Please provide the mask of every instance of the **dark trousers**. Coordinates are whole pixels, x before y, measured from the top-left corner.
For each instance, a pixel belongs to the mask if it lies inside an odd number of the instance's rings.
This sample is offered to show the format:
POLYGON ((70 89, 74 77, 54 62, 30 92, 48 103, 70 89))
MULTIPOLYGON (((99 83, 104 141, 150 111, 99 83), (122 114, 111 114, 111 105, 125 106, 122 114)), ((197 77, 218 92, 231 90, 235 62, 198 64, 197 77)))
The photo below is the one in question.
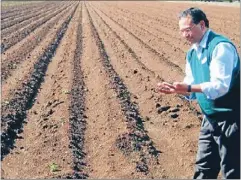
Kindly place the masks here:
POLYGON ((216 179, 221 169, 223 178, 228 179, 240 179, 240 119, 238 114, 238 117, 229 117, 228 119, 221 121, 217 121, 209 119, 209 120, 204 116, 201 127, 198 145, 197 159, 196 159, 194 179, 216 179), (229 120, 233 118, 235 120, 229 120))

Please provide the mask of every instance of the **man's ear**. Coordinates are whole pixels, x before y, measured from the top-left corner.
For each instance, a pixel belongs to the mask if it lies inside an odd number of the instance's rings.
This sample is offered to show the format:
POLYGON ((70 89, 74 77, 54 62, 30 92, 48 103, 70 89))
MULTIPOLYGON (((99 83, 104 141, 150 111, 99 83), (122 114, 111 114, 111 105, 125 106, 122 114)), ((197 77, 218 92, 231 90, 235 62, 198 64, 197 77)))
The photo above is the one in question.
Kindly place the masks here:
POLYGON ((200 21, 200 25, 202 30, 206 29, 205 28, 205 23, 202 19, 202 21, 200 21))

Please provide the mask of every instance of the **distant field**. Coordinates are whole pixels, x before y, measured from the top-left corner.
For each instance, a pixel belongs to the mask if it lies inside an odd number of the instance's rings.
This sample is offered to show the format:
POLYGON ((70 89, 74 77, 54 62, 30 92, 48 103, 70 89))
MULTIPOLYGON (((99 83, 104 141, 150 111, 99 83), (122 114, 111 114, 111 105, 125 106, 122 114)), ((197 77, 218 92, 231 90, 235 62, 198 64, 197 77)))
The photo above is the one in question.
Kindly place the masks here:
POLYGON ((12 6, 23 5, 37 3, 43 2, 41 1, 1 1, 2 8, 3 7, 12 6))
POLYGON ((192 179, 197 148, 197 143, 200 126, 201 114, 196 104, 188 102, 176 95, 163 96, 156 92, 156 84, 161 81, 175 82, 183 80, 185 68, 185 53, 191 46, 180 37, 177 16, 180 11, 192 6, 199 7, 205 11, 210 21, 210 28, 229 37, 240 51, 240 8, 214 5, 210 3, 202 3, 142 1, 71 1, 19 2, 2 2, 3 7, 1 13, 1 117, 1 178, 8 179, 78 178, 133 179, 192 179))
POLYGON ((201 5, 199 4, 214 6, 230 6, 240 8, 240 1, 237 1, 229 2, 229 0, 223 0, 222 2, 214 1, 211 0, 209 3, 208 0, 204 1, 206 0, 200 1, 182 1, 181 0, 179 1, 168 1, 171 3, 180 2, 181 1, 183 4, 184 3, 189 3, 196 4, 201 5))

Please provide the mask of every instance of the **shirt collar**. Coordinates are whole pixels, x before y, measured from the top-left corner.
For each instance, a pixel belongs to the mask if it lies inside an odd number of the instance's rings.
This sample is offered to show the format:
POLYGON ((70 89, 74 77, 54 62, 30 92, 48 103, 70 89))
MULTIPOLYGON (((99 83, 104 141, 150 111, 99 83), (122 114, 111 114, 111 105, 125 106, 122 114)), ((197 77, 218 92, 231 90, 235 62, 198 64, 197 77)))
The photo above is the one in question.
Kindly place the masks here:
POLYGON ((199 48, 206 48, 208 38, 209 32, 210 34, 210 29, 208 29, 205 33, 200 43, 198 44, 196 43, 192 45, 191 49, 193 49, 197 50, 199 48))

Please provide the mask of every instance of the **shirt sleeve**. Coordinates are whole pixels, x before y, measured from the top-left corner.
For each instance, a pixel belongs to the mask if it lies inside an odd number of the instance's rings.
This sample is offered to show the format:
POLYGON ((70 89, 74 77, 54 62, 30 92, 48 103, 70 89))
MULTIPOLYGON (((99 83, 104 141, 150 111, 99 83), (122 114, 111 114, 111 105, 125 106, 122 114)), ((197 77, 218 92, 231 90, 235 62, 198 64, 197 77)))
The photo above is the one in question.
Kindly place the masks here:
POLYGON ((185 74, 185 76, 183 82, 189 85, 193 84, 194 80, 191 70, 190 64, 186 58, 185 74))
POLYGON ((237 53, 235 48, 229 43, 219 43, 214 49, 213 53, 212 54, 212 59, 210 65, 210 82, 207 82, 200 84, 202 90, 208 99, 212 99, 213 100, 220 97, 224 95, 228 92, 230 85, 232 76, 232 72, 237 62, 237 53))
MULTIPOLYGON (((189 85, 193 84, 194 80, 191 70, 191 68, 189 63, 187 59, 186 59, 185 74, 186 74, 184 78, 183 82, 189 85)), ((190 93, 190 95, 184 96, 183 95, 184 99, 188 100, 192 100, 196 99, 195 93, 190 93)))

